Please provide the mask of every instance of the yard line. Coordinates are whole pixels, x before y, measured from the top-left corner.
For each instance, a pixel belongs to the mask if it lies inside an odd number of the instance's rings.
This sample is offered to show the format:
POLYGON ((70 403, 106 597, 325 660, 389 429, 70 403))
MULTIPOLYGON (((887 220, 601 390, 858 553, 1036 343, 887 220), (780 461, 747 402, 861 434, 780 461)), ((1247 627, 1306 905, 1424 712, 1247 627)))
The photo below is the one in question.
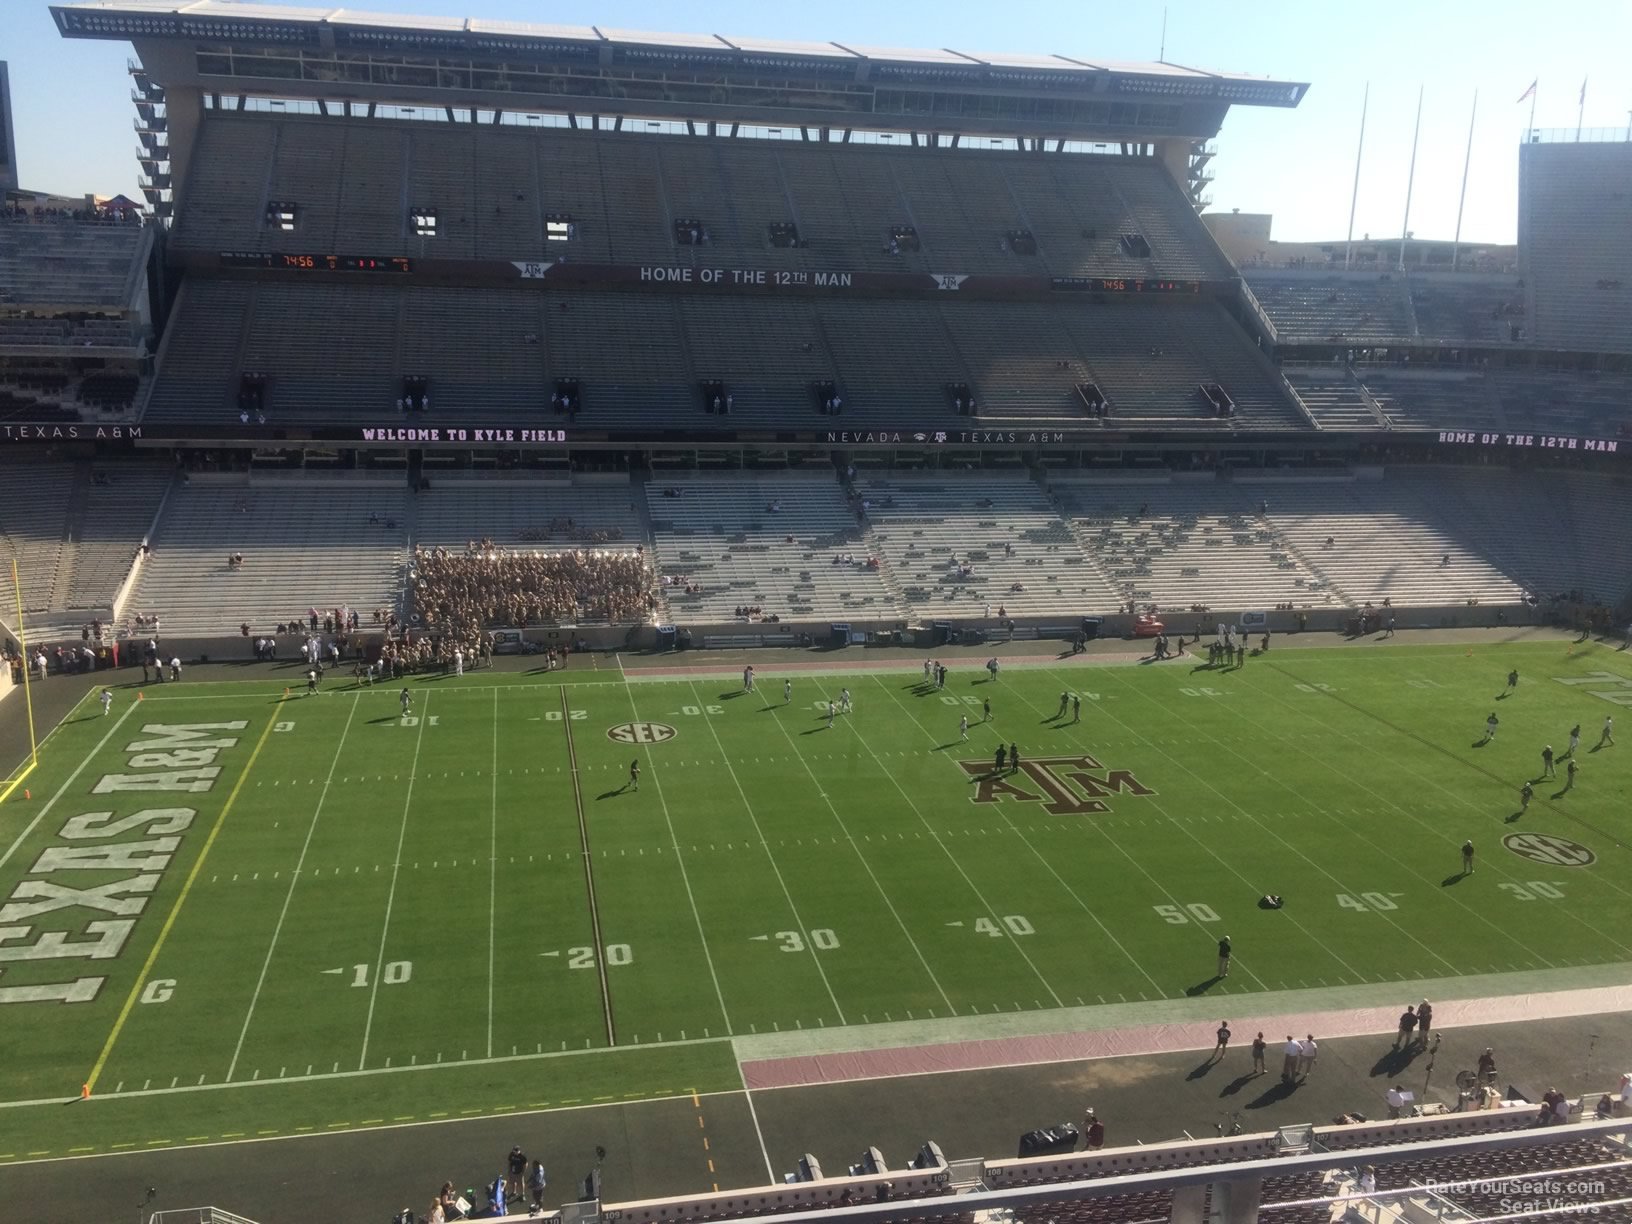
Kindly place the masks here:
POLYGON ((603 1013, 608 1046, 617 1045, 612 1003, 607 972, 605 946, 595 890, 587 821, 583 805, 580 775, 571 728, 571 714, 566 684, 559 685, 563 724, 571 771, 573 794, 578 822, 587 897, 592 925, 595 959, 603 1005, 603 1013))
POLYGON ((349 713, 315 809, 313 818, 296 863, 263 963, 225 1078, 230 1082, 235 1071, 254 1013, 263 986, 312 840, 319 822, 337 764, 358 705, 355 697, 349 713))
MULTIPOLYGON (((1232 798, 1160 746, 1157 742, 1142 734, 1105 707, 1105 714, 1181 771, 1191 777, 1214 794, 1225 804, 1239 812, 1243 817, 1338 887, 1348 887, 1319 861, 1306 854, 1302 849, 1276 832, 1268 825, 1250 813, 1232 798)), ((1400 933, 1455 975, 1461 972, 1457 966, 1387 913, 1383 912, 1381 916, 1397 929, 1400 933)), ((1129 685, 1130 690, 1170 717, 1177 717, 1169 706, 1152 697, 1137 685, 1129 685)), ((1336 957, 1345 968, 1352 967, 1342 957, 1336 957)), ((1246 879, 1232 868, 1232 872, 1246 884, 1246 879)), ((1192 838, 1205 845, 1191 832, 1192 838)), ((1192 727, 1197 724, 1185 719, 1192 727)), ((1241 756, 1225 746, 1234 755, 1241 756)), ((1307 931, 1298 923, 1300 930, 1307 931)))
MULTIPOLYGON (((832 987, 813 941, 808 938, 809 927, 805 924, 779 866, 771 853, 768 841, 735 771, 731 759, 726 753, 710 718, 703 721, 708 726, 728 772, 736 788, 773 872, 784 895, 799 931, 807 933, 806 948, 829 996, 841 1024, 848 1024, 844 1012, 832 987)), ((695 703, 701 708, 703 704, 694 683, 687 682, 695 703)))
POLYGON ((8 861, 22 843, 30 836, 49 813, 58 801, 70 788, 89 762, 97 756, 106 744, 120 729, 126 718, 139 707, 137 702, 131 702, 97 744, 78 765, 58 790, 27 825, 0 857, 0 868, 8 861))
MULTIPOLYGON (((649 754, 647 764, 663 813, 671 844, 687 895, 696 928, 728 1036, 733 1033, 733 1028, 696 900, 657 769, 655 756, 649 754)), ((634 701, 632 688, 626 685, 623 690, 630 703, 633 720, 640 721, 640 715, 634 701)))
MULTIPOLYGON (((874 762, 906 801, 915 816, 967 885, 996 927, 1008 940, 1058 1006, 1065 1006, 1064 1002, 1014 935, 1004 924, 995 909, 958 860, 939 832, 929 823, 909 793, 901 784, 895 773, 886 767, 863 735, 856 730, 857 739, 868 751, 874 762)), ((888 694, 888 687, 875 675, 874 681, 888 694)))
POLYGON ((379 950, 373 976, 361 1052, 358 1067, 359 1071, 364 1070, 383 963, 396 887, 400 873, 401 859, 424 730, 428 722, 429 693, 418 722, 414 753, 411 764, 397 846, 393 859, 393 866, 379 950))
POLYGON ((89 1088, 94 1088, 135 1003, 200 872, 212 846, 220 832, 276 721, 274 710, 196 858, 173 905, 94 1065, 85 1082, 89 1088))
MULTIPOLYGON (((863 868, 879 892, 886 906, 944 1002, 955 1012, 955 1007, 874 871, 867 855, 862 853, 849 829, 780 718, 773 718, 802 765, 856 854, 863 868)), ((756 689, 764 708, 771 709, 771 704, 762 691, 756 689)))
POLYGON ((493 1034, 495 979, 496 906, 497 837, 497 775, 498 739, 498 688, 493 691, 493 726, 492 730, 493 752, 492 777, 490 799, 490 884, 487 1016, 487 1057, 493 1057, 493 1034))
MULTIPOLYGON (((1444 830, 1433 826, 1405 807, 1374 790, 1364 782, 1338 770, 1332 769, 1359 788, 1366 791, 1383 804, 1410 819, 1419 826, 1454 845, 1456 838, 1446 838, 1444 830)), ((1431 774, 1422 774, 1389 756, 1389 766, 1397 772, 1405 773, 1443 792, 1457 802, 1471 809, 1483 817, 1488 814, 1463 793, 1446 786, 1431 774)), ((1566 907, 1563 913, 1595 933, 1624 949, 1629 947, 1626 943, 1593 925, 1572 907, 1566 907)), ((1511 870, 1495 855, 1486 860, 1497 872, 1513 882, 1520 882, 1524 873, 1523 869, 1511 870)), ((1389 726, 1387 722, 1369 711, 1341 698, 1335 698, 1342 704, 1360 714, 1389 726)), ((1611 873, 1593 879, 1607 885, 1624 896, 1632 894, 1616 882, 1611 873)), ((1300 716, 1336 735, 1336 729, 1329 724, 1300 710, 1300 716)), ((1256 691, 1280 704, 1291 706, 1284 699, 1261 686, 1253 685, 1256 691)), ((1466 765, 1481 773, 1486 773, 1482 768, 1458 757, 1453 753, 1440 749, 1446 756, 1460 764, 1466 765)), ((1300 745, 1283 737, 1277 737, 1304 755, 1311 755, 1300 745)), ((1378 756, 1384 755, 1381 751, 1365 746, 1363 739, 1355 739, 1350 742, 1358 743, 1378 756)), ((1291 679, 1291 674, 1275 664, 1270 664, 1271 669, 1291 679)), ((1452 897, 1456 902, 1470 909, 1458 898, 1452 897)), ((1501 781, 1491 775, 1485 774, 1494 781, 1501 781)), ((1503 935, 1510 934, 1503 929, 1503 935)))
MULTIPOLYGON (((1042 854, 1006 814, 999 810, 998 814, 1014 833, 1018 834, 1027 847, 1078 905, 1092 920, 1102 933, 1146 979, 1158 993, 1158 997, 1167 997, 1168 993, 1122 943, 1083 899, 1080 894, 1063 879, 1048 858, 1042 854)), ((895 692, 879 681, 880 686, 933 743, 937 738, 917 717, 895 692)), ((1000 929, 1007 930, 1006 926, 999 921, 1000 929)), ((1015 938, 1010 932, 1011 942, 1015 938)), ((1062 1003, 1056 995, 1056 1001, 1062 1003)))

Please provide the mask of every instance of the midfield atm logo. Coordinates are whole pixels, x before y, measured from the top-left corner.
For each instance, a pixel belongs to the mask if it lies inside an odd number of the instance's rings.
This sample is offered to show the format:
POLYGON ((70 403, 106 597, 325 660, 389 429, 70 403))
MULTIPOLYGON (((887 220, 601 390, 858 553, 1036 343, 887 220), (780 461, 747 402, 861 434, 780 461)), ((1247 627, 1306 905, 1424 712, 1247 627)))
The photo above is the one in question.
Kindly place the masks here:
POLYGON ((1128 770, 1107 770, 1093 757, 1084 754, 1024 759, 1018 769, 995 770, 992 760, 960 761, 961 768, 977 783, 972 803, 994 803, 1005 797, 1017 801, 1043 802, 1045 811, 1058 816, 1108 812, 1110 807, 1102 798, 1121 793, 1137 796, 1151 796, 1157 792, 1143 785, 1128 770))

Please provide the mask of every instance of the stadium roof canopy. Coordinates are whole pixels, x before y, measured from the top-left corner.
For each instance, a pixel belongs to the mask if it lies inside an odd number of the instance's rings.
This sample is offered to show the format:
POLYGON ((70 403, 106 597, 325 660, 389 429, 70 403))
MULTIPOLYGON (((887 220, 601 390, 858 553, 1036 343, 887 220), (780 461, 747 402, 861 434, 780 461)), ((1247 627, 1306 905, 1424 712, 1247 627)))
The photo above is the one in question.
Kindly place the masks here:
POLYGON ((208 93, 248 93, 528 109, 548 108, 739 122, 771 122, 1098 138, 1204 138, 1216 134, 1229 105, 1292 107, 1300 103, 1308 84, 1158 62, 1120 62, 1087 55, 987 53, 957 48, 906 49, 837 42, 791 42, 710 34, 663 34, 598 27, 384 14, 348 8, 254 4, 227 0, 81 0, 51 6, 64 37, 130 40, 149 74, 167 90, 190 87, 208 93))

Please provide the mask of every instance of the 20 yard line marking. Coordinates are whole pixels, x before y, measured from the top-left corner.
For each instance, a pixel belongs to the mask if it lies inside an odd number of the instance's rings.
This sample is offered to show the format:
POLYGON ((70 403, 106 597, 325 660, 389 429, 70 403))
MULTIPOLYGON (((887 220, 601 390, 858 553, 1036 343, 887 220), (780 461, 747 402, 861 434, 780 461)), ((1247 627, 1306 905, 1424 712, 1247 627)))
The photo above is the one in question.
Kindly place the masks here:
MULTIPOLYGON (((694 893, 657 769, 655 756, 648 755, 648 770, 655 786, 676 861, 688 899, 701 946, 728 1036, 734 1032, 694 893)), ((633 720, 640 721, 640 714, 634 700, 633 689, 625 684, 624 691, 629 701, 633 720)))
POLYGON ((93 1089, 136 1002, 215 841, 221 830, 261 752, 276 721, 276 710, 267 721, 262 733, 196 858, 140 972, 118 1015, 107 1040, 85 1082, 89 1088, 93 1089))
POLYGON ((358 705, 355 696, 316 806, 314 814, 291 877, 291 881, 269 944, 226 1076, 227 1081, 232 1079, 269 969, 308 851, 320 819, 333 777, 358 705))
POLYGON ((428 722, 429 695, 427 695, 418 725, 414 750, 403 807, 403 812, 390 882, 379 950, 373 976, 358 1069, 363 1070, 366 1066, 367 1053, 393 907, 395 892, 400 873, 402 854, 424 730, 428 722))
POLYGON ((559 688, 564 729, 573 785, 573 793, 580 834, 585 883, 594 940, 594 952, 602 999, 605 1028, 608 1045, 613 1047, 617 1044, 607 971, 605 948, 595 891, 587 821, 583 805, 580 775, 571 728, 571 717, 567 688, 563 683, 559 688))

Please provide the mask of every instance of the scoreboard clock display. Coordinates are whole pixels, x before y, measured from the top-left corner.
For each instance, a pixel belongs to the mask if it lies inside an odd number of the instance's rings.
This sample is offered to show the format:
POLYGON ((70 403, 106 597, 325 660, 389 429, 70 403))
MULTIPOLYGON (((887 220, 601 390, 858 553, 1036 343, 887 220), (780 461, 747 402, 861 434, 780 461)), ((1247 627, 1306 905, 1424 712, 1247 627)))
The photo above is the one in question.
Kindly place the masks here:
POLYGON ((224 252, 220 254, 220 265, 227 267, 256 268, 310 272, 411 273, 413 263, 408 257, 322 254, 302 254, 263 252, 224 252))

